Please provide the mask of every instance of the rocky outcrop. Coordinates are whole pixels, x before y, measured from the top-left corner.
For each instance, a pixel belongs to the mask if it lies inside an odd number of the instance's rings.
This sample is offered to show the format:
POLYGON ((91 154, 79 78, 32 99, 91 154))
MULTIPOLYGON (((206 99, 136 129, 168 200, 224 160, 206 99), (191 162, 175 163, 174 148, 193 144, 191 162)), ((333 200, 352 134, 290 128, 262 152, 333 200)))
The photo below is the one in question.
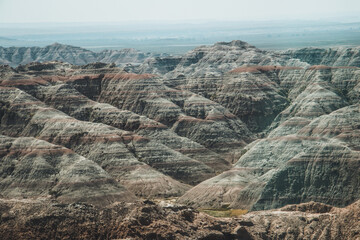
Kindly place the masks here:
POLYGON ((360 212, 359 201, 345 208, 337 208, 312 202, 300 205, 293 205, 277 210, 249 213, 238 218, 222 219, 212 217, 184 206, 161 206, 149 201, 132 205, 119 203, 102 208, 82 203, 65 204, 51 203, 43 201, 28 201, 0 200, 1 213, 0 217, 0 236, 6 239, 47 239, 51 238, 72 239, 102 239, 106 238, 119 239, 250 239, 256 240, 265 239, 355 239, 359 238, 359 226, 358 221, 360 212))
POLYGON ((254 224, 253 227, 246 228, 249 232, 254 231, 253 239, 337 239, 355 239, 359 238, 359 228, 358 223, 359 215, 358 211, 359 207, 359 200, 353 204, 345 208, 331 208, 333 207, 312 202, 284 207, 278 211, 253 212, 244 216, 246 222, 250 222, 254 224), (257 227, 257 223, 262 223, 261 229, 257 227))

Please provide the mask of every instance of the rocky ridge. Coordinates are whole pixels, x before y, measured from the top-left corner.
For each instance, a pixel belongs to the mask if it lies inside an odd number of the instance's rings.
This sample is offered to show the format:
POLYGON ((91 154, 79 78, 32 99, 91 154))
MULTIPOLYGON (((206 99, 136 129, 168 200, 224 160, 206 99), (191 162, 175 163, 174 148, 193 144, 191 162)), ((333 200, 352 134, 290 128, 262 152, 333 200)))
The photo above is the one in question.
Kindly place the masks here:
POLYGON ((32 62, 39 62, 54 61, 54 60, 66 62, 77 65, 83 65, 96 62, 109 63, 115 63, 116 65, 135 64, 139 64, 149 57, 161 56, 162 54, 143 53, 134 49, 106 50, 99 52, 94 52, 83 48, 67 45, 56 43, 45 47, 10 47, 8 48, 0 47, 0 64, 6 64, 16 68, 19 65, 25 65, 32 62))

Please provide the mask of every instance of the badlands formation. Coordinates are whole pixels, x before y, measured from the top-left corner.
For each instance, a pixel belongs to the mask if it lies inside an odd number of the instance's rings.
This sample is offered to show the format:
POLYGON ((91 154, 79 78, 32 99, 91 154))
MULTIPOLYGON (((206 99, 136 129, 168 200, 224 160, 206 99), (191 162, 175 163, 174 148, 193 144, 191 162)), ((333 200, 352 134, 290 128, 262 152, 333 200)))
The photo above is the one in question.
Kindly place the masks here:
POLYGON ((325 49, 309 48, 279 52, 261 50, 242 41, 233 41, 198 47, 182 56, 151 56, 131 50, 113 52, 107 51, 97 54, 84 49, 57 44, 42 48, 0 48, 0 89, 0 235, 5 239, 33 238, 80 239, 287 239, 360 239, 359 213, 360 182, 360 48, 333 48, 325 49), (249 210, 247 214, 234 218, 215 218, 197 210, 225 208, 249 210), (177 200, 174 204, 158 200, 164 198, 177 200))

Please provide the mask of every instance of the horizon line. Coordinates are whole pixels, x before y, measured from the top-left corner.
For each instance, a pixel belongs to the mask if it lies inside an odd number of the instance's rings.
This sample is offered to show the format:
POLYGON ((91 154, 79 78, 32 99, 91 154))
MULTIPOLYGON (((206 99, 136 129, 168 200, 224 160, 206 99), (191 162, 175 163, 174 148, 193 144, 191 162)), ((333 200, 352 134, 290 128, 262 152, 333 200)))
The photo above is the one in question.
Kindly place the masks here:
POLYGON ((346 20, 345 17, 346 16, 340 17, 333 16, 335 17, 330 17, 314 19, 300 18, 282 18, 270 19, 266 18, 250 19, 249 20, 243 19, 205 19, 168 19, 148 19, 134 20, 134 19, 115 21, 54 21, 40 21, 14 22, 0 22, 0 25, 4 25, 9 24, 9 25, 22 24, 75 24, 121 24, 147 23, 160 23, 163 25, 167 25, 183 23, 200 24, 209 23, 239 23, 250 22, 254 23, 277 22, 284 22, 282 21, 291 22, 325 22, 329 23, 333 22, 340 23, 360 23, 360 16, 355 16, 359 19, 346 20))

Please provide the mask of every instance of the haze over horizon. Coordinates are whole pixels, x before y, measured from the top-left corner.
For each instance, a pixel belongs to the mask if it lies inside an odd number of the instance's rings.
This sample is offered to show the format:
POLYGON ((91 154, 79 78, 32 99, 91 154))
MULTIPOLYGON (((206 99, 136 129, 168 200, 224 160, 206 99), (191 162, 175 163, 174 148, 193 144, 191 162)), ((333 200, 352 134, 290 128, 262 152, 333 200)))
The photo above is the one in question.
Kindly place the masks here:
POLYGON ((22 0, 0 0, 0 23, 19 23, 92 22, 114 22, 149 21, 196 21, 200 20, 223 21, 248 21, 271 20, 320 20, 324 19, 329 20, 339 19, 342 21, 360 21, 360 1, 354 0, 320 0, 314 1, 308 0, 298 1, 276 0, 271 1, 259 0, 248 1, 242 0, 233 0, 213 1, 199 0, 195 1, 189 0, 178 1, 156 0, 151 1, 141 0, 126 1, 120 0, 105 0, 101 1, 89 0, 79 0, 75 1, 69 0, 34 0, 30 1, 22 0))
POLYGON ((20 0, 0 0, 0 47, 30 47, 35 46, 44 47, 55 42, 82 47, 96 51, 111 49, 133 48, 146 52, 177 54, 182 54, 200 45, 210 45, 220 41, 242 40, 263 49, 270 49, 274 50, 305 47, 356 46, 360 46, 360 1, 354 0, 319 0, 315 1, 307 0, 301 1, 275 0, 271 1, 259 0, 248 1, 240 0, 207 1, 203 0, 193 1, 189 0, 177 1, 155 0, 151 1, 139 0, 128 1, 120 0, 105 0, 101 1, 89 0, 34 0, 30 1, 20 0))

